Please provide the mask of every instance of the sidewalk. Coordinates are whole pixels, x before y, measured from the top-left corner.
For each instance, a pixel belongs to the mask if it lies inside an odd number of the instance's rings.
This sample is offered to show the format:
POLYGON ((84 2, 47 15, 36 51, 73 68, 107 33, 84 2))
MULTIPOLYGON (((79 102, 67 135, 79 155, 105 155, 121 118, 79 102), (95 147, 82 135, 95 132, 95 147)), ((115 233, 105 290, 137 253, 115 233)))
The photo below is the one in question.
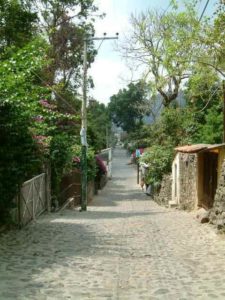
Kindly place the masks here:
POLYGON ((136 183, 136 173, 134 167, 126 164, 129 159, 126 155, 124 150, 116 149, 114 153, 113 166, 113 178, 88 207, 88 211, 81 213, 77 210, 67 210, 60 214, 43 215, 37 222, 26 227, 22 230, 10 232, 0 237, 0 300, 62 300, 66 299, 81 300, 92 299, 96 300, 109 299, 113 300, 166 299, 176 300, 180 299, 225 299, 225 239, 216 235, 210 225, 197 223, 189 213, 160 207, 144 194, 136 183))

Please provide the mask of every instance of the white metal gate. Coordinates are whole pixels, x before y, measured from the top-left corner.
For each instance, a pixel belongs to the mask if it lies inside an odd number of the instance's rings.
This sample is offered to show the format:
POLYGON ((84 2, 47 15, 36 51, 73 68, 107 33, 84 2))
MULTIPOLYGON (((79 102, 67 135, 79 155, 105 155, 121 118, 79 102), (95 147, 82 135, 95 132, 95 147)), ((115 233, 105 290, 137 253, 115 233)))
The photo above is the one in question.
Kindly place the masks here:
POLYGON ((25 182, 24 182, 21 188, 18 199, 18 213, 19 225, 22 226, 26 225, 26 224, 32 220, 34 220, 42 213, 47 209, 47 200, 46 179, 46 175, 47 174, 43 173, 25 182))

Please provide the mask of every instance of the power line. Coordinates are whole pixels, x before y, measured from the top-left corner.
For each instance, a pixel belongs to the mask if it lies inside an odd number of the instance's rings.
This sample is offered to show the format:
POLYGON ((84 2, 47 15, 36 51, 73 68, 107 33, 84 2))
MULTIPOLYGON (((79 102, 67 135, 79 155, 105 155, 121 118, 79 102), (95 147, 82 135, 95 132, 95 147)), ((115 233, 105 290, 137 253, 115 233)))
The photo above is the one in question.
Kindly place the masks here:
POLYGON ((199 113, 205 110, 208 106, 210 102, 213 98, 213 97, 217 92, 217 91, 221 90, 220 89, 219 85, 214 91, 215 92, 211 93, 210 97, 206 104, 205 105, 201 110, 197 111, 197 113, 199 113))
POLYGON ((71 108, 74 113, 78 113, 77 112, 70 103, 66 100, 59 94, 58 93, 58 92, 48 84, 46 83, 42 77, 38 75, 35 71, 31 70, 32 73, 37 77, 38 77, 41 82, 53 92, 54 92, 54 94, 62 100, 67 106, 71 108))
POLYGON ((209 0, 207 0, 203 10, 199 19, 199 23, 200 22, 204 14, 209 3, 209 0))

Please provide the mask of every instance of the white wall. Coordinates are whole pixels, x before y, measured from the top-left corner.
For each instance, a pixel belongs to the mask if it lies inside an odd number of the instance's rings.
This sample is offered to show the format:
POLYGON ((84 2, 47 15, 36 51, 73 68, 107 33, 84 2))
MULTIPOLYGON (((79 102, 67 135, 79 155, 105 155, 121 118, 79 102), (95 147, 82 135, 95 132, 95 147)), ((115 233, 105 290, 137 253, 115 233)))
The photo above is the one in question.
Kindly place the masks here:
POLYGON ((181 203, 180 202, 180 157, 179 153, 177 153, 174 160, 172 164, 172 201, 177 204, 181 203))

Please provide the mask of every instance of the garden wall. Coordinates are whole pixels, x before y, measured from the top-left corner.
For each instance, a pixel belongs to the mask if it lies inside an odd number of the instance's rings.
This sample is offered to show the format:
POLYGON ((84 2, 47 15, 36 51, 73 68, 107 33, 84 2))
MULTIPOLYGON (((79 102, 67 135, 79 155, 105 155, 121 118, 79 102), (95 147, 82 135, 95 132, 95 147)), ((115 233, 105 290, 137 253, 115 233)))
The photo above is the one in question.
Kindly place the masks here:
POLYGON ((197 154, 180 153, 180 170, 179 168, 180 176, 180 182, 179 180, 180 188, 180 200, 179 207, 182 209, 192 210, 196 208, 197 200, 197 180, 198 176, 197 161, 197 154))
MULTIPOLYGON (((81 173, 79 170, 75 169, 69 174, 65 175, 62 179, 60 186, 60 192, 59 201, 58 205, 61 206, 70 198, 74 198, 74 201, 72 202, 72 206, 77 206, 81 204, 81 173)), ((92 201, 95 193, 95 185, 94 180, 89 182, 88 181, 87 192, 87 199, 88 203, 92 201)))
POLYGON ((167 174, 165 175, 164 175, 161 183, 161 187, 159 193, 155 195, 154 196, 154 200, 160 205, 166 206, 166 208, 169 204, 169 200, 170 202, 172 198, 172 178, 171 174, 167 174))
POLYGON ((217 190, 215 195, 213 207, 210 212, 210 223, 211 223, 217 226, 217 227, 220 231, 221 229, 225 230, 225 160, 224 160, 222 165, 221 172, 219 178, 217 190))

